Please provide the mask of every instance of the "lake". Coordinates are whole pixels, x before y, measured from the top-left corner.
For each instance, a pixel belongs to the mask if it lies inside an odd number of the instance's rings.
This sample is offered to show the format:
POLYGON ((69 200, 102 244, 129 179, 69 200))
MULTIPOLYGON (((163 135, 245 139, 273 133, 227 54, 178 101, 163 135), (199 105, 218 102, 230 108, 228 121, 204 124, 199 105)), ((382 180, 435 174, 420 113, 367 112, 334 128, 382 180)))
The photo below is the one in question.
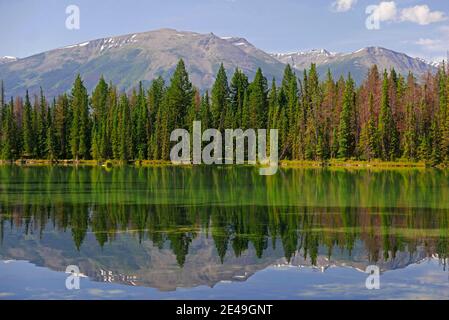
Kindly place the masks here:
POLYGON ((446 266, 449 250, 449 171, 426 169, 369 170, 365 169, 281 169, 275 176, 260 176, 257 167, 115 167, 109 170, 99 167, 35 167, 1 166, 0 171, 0 299, 377 299, 449 299, 449 273, 446 266), (82 274, 79 290, 67 290, 65 269, 70 265, 77 266, 82 274), (367 290, 367 266, 376 266, 380 269, 379 290, 367 290))

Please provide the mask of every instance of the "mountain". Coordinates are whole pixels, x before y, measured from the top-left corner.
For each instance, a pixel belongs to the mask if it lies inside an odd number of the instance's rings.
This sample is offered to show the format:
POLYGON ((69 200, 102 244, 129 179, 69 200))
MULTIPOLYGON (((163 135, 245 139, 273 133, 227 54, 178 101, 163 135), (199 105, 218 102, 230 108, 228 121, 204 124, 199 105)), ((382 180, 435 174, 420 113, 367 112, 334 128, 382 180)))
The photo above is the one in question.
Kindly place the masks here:
POLYGON ((51 96, 69 90, 77 73, 81 74, 88 89, 92 90, 102 74, 107 81, 111 81, 121 89, 128 90, 136 85, 142 80, 147 84, 157 76, 161 76, 168 80, 173 72, 180 57, 184 59, 193 83, 201 89, 210 88, 213 83, 215 75, 221 62, 230 73, 237 67, 241 68, 250 77, 254 76, 257 68, 261 67, 267 77, 281 78, 284 64, 244 40, 237 42, 230 39, 223 39, 211 33, 205 34, 177 31, 170 28, 147 32, 94 40, 53 50, 5 64, 0 65, 0 76, 5 82, 5 90, 8 95, 23 95, 27 88, 33 93, 38 92, 40 85, 51 96))
MULTIPOLYGON (((285 258, 281 241, 275 247, 267 246, 262 257, 258 257, 255 249, 251 246, 238 257, 232 252, 227 253, 224 264, 218 257, 214 241, 210 236, 202 235, 191 242, 185 264, 180 267, 173 252, 166 246, 161 247, 149 240, 140 241, 130 234, 125 233, 117 236, 114 240, 100 247, 93 233, 87 234, 80 252, 74 247, 71 232, 62 233, 46 231, 42 237, 25 236, 22 230, 18 229, 6 235, 0 248, 0 260, 15 260, 31 262, 37 266, 63 272, 68 265, 77 265, 83 273, 93 280, 101 282, 110 282, 136 286, 156 288, 162 291, 173 291, 179 288, 191 288, 201 286, 213 287, 220 282, 225 281, 241 282, 246 281, 254 274, 271 266, 280 267, 306 267, 324 271, 335 266, 355 269, 364 272, 367 266, 374 263, 368 259, 369 254, 362 242, 358 241, 350 251, 340 248, 329 258, 329 250, 321 246, 318 250, 315 265, 305 256, 304 250, 296 251, 290 261, 285 258)), ((423 261, 429 256, 425 246, 418 246, 414 252, 398 251, 394 257, 385 260, 383 250, 379 250, 379 259, 375 264, 384 272, 403 268, 423 261)))
POLYGON ((298 75, 313 62, 317 63, 319 74, 324 77, 329 67, 336 78, 351 72, 356 81, 360 83, 372 65, 377 63, 380 69, 394 67, 399 73, 406 74, 410 71, 419 76, 428 71, 435 71, 436 67, 425 62, 391 50, 375 47, 365 48, 349 54, 333 53, 323 50, 316 50, 285 54, 269 54, 259 49, 243 38, 235 37, 220 37, 212 33, 204 34, 166 29, 93 40, 45 52, 21 59, 10 57, 0 58, 0 79, 4 79, 6 95, 23 95, 27 89, 34 95, 42 87, 50 97, 70 90, 76 74, 80 73, 89 91, 93 89, 101 76, 117 85, 119 89, 128 91, 142 81, 147 85, 156 77, 161 76, 168 82, 179 59, 184 59, 193 83, 202 90, 211 88, 220 63, 223 63, 230 77, 236 67, 243 70, 251 80, 259 66, 263 71, 269 81, 274 77, 280 82, 286 64, 290 62, 298 71, 298 75))
POLYGON ((437 68, 434 64, 430 64, 422 59, 417 58, 413 58, 405 54, 380 47, 367 47, 351 53, 331 53, 325 49, 281 54, 272 54, 273 57, 284 63, 288 63, 297 69, 301 71, 309 67, 311 63, 316 63, 319 74, 324 78, 329 68, 332 72, 335 78, 342 76, 347 76, 349 71, 357 83, 361 83, 372 65, 376 64, 380 70, 389 69, 393 68, 400 74, 406 75, 411 71, 418 77, 428 72, 436 72, 437 68))

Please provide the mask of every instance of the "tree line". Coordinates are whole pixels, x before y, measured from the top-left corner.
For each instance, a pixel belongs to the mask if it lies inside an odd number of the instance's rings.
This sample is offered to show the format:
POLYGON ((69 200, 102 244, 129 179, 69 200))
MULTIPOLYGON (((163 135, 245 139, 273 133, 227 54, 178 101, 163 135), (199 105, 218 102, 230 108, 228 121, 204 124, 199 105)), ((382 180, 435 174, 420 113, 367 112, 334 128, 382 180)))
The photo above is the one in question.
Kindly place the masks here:
POLYGON ((335 80, 329 70, 324 81, 320 81, 315 63, 299 77, 288 64, 279 86, 273 78, 270 85, 259 67, 252 82, 237 68, 229 82, 224 66, 220 66, 211 90, 202 92, 191 84, 184 62, 180 59, 168 86, 160 76, 147 89, 142 84, 128 93, 122 92, 102 77, 90 95, 80 76, 76 77, 70 93, 63 94, 48 101, 42 89, 39 95, 12 98, 6 103, 2 81, 0 95, 0 158, 6 160, 27 158, 56 160, 60 159, 129 160, 169 160, 171 146, 170 133, 177 128, 192 129, 193 120, 202 121, 202 128, 279 129, 279 153, 281 159, 308 160, 348 159, 393 161, 399 159, 424 162, 434 165, 449 162, 449 75, 444 65, 434 74, 428 73, 418 80, 411 72, 406 78, 393 69, 380 72, 376 65, 371 68, 362 84, 358 87, 350 75, 335 80))

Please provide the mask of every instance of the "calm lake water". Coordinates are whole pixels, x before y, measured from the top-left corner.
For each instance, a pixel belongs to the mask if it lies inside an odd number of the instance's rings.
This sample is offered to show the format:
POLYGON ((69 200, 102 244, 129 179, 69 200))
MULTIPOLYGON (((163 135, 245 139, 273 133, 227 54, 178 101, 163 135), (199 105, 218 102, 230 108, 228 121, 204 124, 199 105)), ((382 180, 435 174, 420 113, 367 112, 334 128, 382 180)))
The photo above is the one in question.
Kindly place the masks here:
POLYGON ((0 168, 0 299, 320 299, 396 299, 427 298, 449 299, 449 274, 446 265, 449 249, 449 172, 436 170, 355 170, 333 169, 282 169, 274 176, 259 176, 256 167, 194 167, 115 168, 108 170, 97 167, 4 167, 0 168), (82 273, 79 290, 66 290, 66 269, 69 265, 77 265, 82 273), (365 271, 372 264, 381 269, 379 290, 367 290, 365 284, 368 275, 365 271))

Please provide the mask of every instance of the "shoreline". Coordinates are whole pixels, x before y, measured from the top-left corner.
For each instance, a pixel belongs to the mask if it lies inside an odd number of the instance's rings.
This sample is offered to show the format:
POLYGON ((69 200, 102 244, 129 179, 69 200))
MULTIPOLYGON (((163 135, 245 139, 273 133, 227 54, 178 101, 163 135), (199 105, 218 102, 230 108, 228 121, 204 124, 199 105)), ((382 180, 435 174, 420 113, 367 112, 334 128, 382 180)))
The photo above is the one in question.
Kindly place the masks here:
MULTIPOLYGON (((371 161, 341 160, 332 159, 324 162, 320 161, 298 160, 283 160, 279 162, 279 168, 340 168, 369 169, 373 168, 378 169, 418 169, 433 168, 446 169, 449 167, 443 164, 433 167, 423 162, 397 161, 385 161, 375 160, 371 161)), ((162 160, 132 160, 128 161, 112 160, 101 161, 95 160, 60 160, 56 161, 41 159, 20 159, 22 160, 10 161, 0 160, 0 166, 12 165, 28 167, 37 166, 99 166, 108 168, 117 167, 128 165, 139 167, 176 166, 192 167, 194 165, 188 164, 175 164, 170 161, 162 160)), ((227 165, 218 165, 222 167, 227 165)), ((248 164, 243 164, 247 166, 248 164)))

